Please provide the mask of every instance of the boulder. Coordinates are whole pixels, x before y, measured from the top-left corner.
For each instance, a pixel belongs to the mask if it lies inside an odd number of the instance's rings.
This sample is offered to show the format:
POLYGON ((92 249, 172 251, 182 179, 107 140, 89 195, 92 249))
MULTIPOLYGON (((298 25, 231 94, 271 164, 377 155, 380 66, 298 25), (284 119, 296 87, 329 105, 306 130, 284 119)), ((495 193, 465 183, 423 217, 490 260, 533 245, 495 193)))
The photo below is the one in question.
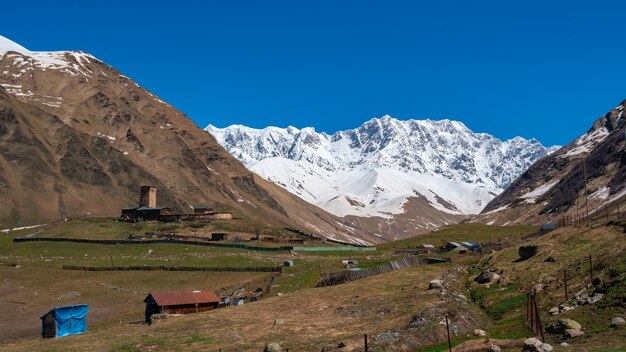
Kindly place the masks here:
POLYGON ((584 335, 584 332, 580 330, 576 329, 566 329, 563 336, 565 337, 563 338, 573 338, 578 337, 584 335))
POLYGON ((551 256, 550 256, 543 261, 545 262, 555 262, 558 260, 555 257, 551 256))
POLYGON ((484 337, 486 336, 486 332, 483 330, 479 329, 475 329, 474 331, 474 335, 478 337, 484 337))
POLYGON ((560 311, 558 307, 553 307, 548 310, 550 311, 548 311, 551 316, 555 316, 559 314, 560 311))
POLYGON ((562 347, 568 347, 569 345, 569 343, 565 342, 563 342, 559 345, 562 347))
POLYGON ((581 330, 582 326, 577 322, 571 319, 559 319, 559 320, 549 325, 546 329, 547 332, 553 334, 564 334, 566 330, 570 329, 573 330, 581 330))
POLYGON ((485 284, 489 283, 493 280, 495 275, 499 280, 500 276, 492 272, 487 271, 483 271, 479 275, 478 274, 474 280, 480 284, 485 284))
POLYGON ((439 279, 434 279, 436 280, 432 280, 429 282, 429 286, 428 289, 439 289, 443 288, 443 280, 439 279))
POLYGON ((538 339, 533 337, 528 339, 524 341, 523 352, 551 352, 553 348, 551 345, 542 342, 538 339))
POLYGON ((602 293, 594 293, 592 296, 587 299, 587 303, 589 304, 593 304, 596 303, 602 299, 603 295, 602 293))
POLYGON ((622 325, 626 324, 626 322, 624 318, 619 317, 615 317, 611 319, 611 326, 614 327, 622 326, 622 325))
POLYGON ((264 352, 282 352, 282 349, 280 345, 276 343, 270 343, 266 345, 263 351, 264 352))
POLYGON ((518 253, 521 259, 522 260, 526 260, 534 256, 538 253, 539 246, 537 245, 529 245, 527 246, 522 246, 518 249, 518 253))
POLYGON ((491 280, 496 282, 499 283, 501 282, 501 276, 495 273, 492 276, 491 280))
POLYGON ((495 345, 490 345, 487 351, 488 352, 501 352, 501 348, 499 346, 495 345))

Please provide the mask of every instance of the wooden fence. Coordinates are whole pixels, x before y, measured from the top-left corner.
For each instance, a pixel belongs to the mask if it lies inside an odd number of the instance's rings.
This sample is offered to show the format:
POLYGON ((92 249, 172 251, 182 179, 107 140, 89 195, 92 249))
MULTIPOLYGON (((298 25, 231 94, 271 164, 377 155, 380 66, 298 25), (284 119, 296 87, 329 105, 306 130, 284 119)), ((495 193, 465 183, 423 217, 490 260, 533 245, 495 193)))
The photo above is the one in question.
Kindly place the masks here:
POLYGON ((545 341, 544 333, 539 313, 539 310, 536 298, 536 291, 532 288, 527 292, 527 308, 525 324, 527 328, 531 330, 535 336, 541 338, 541 341, 545 341))
POLYGON ((212 247, 233 248, 260 251, 289 251, 293 250, 294 246, 267 247, 253 246, 242 244, 218 243, 206 241, 198 241, 174 239, 152 239, 144 240, 140 239, 136 240, 126 240, 122 239, 116 240, 90 239, 83 239, 47 237, 35 237, 31 238, 14 238, 12 242, 30 242, 39 241, 62 242, 85 243, 94 244, 117 245, 134 245, 157 244, 174 244, 195 245, 212 247))
POLYGON ((190 271, 213 272, 275 272, 282 273, 282 267, 199 267, 177 266, 96 266, 87 266, 65 265, 61 269, 68 270, 99 271, 190 271))
POLYGON ((428 258, 411 256, 409 257, 405 257, 385 264, 370 268, 357 271, 345 270, 337 272, 323 273, 320 278, 315 287, 321 287, 332 286, 381 274, 404 268, 428 264, 429 262, 428 258))
POLYGON ((564 226, 587 225, 594 221, 601 220, 617 220, 623 218, 626 210, 621 201, 616 201, 608 204, 602 207, 595 207, 587 209, 585 205, 579 205, 575 213, 566 215, 555 221, 558 226, 564 226))

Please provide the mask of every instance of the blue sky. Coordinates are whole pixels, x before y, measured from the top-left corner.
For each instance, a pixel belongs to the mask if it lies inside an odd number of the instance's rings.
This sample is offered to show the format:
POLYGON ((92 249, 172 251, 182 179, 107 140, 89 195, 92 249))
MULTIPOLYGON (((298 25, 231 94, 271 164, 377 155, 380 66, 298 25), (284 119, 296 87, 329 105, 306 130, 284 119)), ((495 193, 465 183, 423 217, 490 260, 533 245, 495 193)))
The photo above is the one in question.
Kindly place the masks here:
POLYGON ((388 114, 400 119, 447 118, 461 121, 476 132, 487 132, 505 140, 518 135, 528 138, 534 137, 546 145, 565 144, 586 131, 594 120, 626 98, 624 82, 626 75, 626 28, 622 19, 626 9, 626 2, 530 1, 360 1, 207 1, 145 2, 141 1, 71 2, 10 2, 2 6, 1 34, 31 50, 84 50, 105 61, 181 110, 202 127, 210 123, 220 127, 238 123, 254 127, 275 126, 311 127, 328 132, 357 127, 366 120, 388 114))

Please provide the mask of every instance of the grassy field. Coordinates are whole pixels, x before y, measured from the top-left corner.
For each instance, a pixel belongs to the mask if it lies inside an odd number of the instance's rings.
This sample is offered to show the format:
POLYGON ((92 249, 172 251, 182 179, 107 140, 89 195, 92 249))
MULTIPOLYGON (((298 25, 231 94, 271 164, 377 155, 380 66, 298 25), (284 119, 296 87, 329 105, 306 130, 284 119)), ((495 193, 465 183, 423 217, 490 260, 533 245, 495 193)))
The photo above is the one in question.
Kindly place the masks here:
POLYGON ((341 342, 353 347, 360 346, 363 333, 374 333, 395 329, 406 324, 413 313, 429 306, 439 301, 435 291, 426 289, 425 283, 441 275, 447 268, 443 265, 411 270, 403 270, 342 285, 327 288, 302 290, 270 298, 240 307, 230 307, 214 311, 161 321, 151 326, 141 325, 113 325, 105 329, 93 329, 86 335, 52 340, 30 339, 5 345, 3 350, 20 351, 45 351, 84 350, 87 345, 91 351, 137 351, 136 346, 156 346, 161 351, 229 350, 250 351, 260 351, 267 342, 279 342, 283 347, 295 351, 305 351, 318 350, 327 345, 336 345, 341 342), (115 336, 113 342, 109 336, 115 336))
POLYGON ((480 224, 461 224, 457 225, 447 226, 435 231, 425 234, 401 240, 391 242, 377 246, 381 250, 395 250, 400 249, 415 248, 423 244, 432 244, 436 246, 442 245, 448 242, 453 241, 462 242, 460 241, 491 242, 495 242, 499 240, 507 241, 512 240, 518 240, 520 236, 535 232, 537 231, 537 227, 529 226, 496 226, 480 224))
MULTIPOLYGON (((108 266, 155 265, 222 267, 281 266, 284 260, 293 259, 296 265, 285 269, 284 274, 279 277, 271 294, 275 295, 313 287, 317 281, 320 270, 333 271, 342 269, 341 258, 359 259, 364 264, 382 262, 386 253, 369 255, 358 252, 327 252, 308 255, 286 251, 276 252, 264 252, 236 249, 173 244, 129 245, 109 245, 61 242, 32 242, 14 243, 12 238, 31 233, 38 229, 27 229, 0 233, 0 305, 13 319, 0 320, 0 341, 26 336, 36 336, 40 330, 39 316, 55 306, 88 303, 90 307, 89 329, 101 329, 142 319, 144 306, 142 301, 149 291, 196 289, 210 289, 220 292, 241 287, 250 291, 258 287, 264 287, 271 274, 263 273, 135 271, 131 272, 90 272, 61 270, 62 265, 108 266)), ((123 239, 130 233, 137 235, 157 231, 181 231, 204 230, 195 226, 149 222, 134 224, 113 221, 112 219, 88 219, 62 222, 37 236, 102 239, 123 239)))
MULTIPOLYGON (((413 332, 416 312, 428 315, 429 310, 449 309, 434 290, 426 290, 428 280, 441 277, 453 267, 462 267, 461 292, 466 291, 467 301, 482 309, 482 320, 489 322, 476 327, 488 330, 490 336, 514 346, 531 333, 524 327, 526 289, 536 282, 544 283, 545 291, 538 299, 547 323, 547 309, 563 301, 560 274, 564 268, 570 271, 571 291, 583 288, 590 282, 585 264, 590 252, 594 258, 594 270, 602 282, 597 289, 605 293, 605 299, 596 305, 589 305, 563 314, 580 322, 586 334, 574 341, 579 351, 620 351, 619 341, 626 341, 625 329, 613 331, 606 326, 612 315, 624 315, 626 284, 626 243, 621 227, 565 228, 529 242, 540 245, 540 254, 526 261, 517 261, 517 245, 482 257, 473 255, 453 255, 452 263, 412 268, 332 287, 314 288, 321 272, 343 270, 341 259, 357 260, 361 268, 372 267, 397 258, 396 249, 415 247, 422 243, 442 244, 451 241, 503 241, 519 243, 519 235, 534 232, 535 228, 526 226, 502 227, 473 224, 464 224, 380 246, 376 252, 268 252, 174 244, 118 245, 42 242, 13 243, 12 238, 35 231, 33 229, 0 233, 0 306, 11 319, 0 320, 0 351, 63 351, 67 350, 136 351, 152 346, 160 351, 225 350, 261 350, 265 342, 277 342, 293 351, 319 350, 323 347, 344 341, 348 351, 361 349, 362 333, 382 336, 377 350, 438 351, 443 348, 440 323, 413 332), (186 272, 149 271, 125 272, 90 272, 61 270, 62 265, 122 266, 127 265, 176 265, 221 267, 274 266, 293 259, 295 266, 286 268, 277 279, 271 293, 259 302, 161 321, 149 327, 128 322, 143 320, 143 299, 148 292, 162 290, 211 289, 219 293, 239 288, 250 290, 265 286, 270 273, 186 272), (81 303, 90 304, 88 335, 42 341, 38 336, 40 327, 39 316, 52 307, 81 303), (496 268, 503 278, 503 283, 487 286, 472 283, 473 276, 487 268, 496 268), (401 336, 398 341, 384 343, 386 334, 397 334, 401 336), (608 336, 619 338, 617 343, 607 342, 608 336), (551 255, 557 262, 545 262, 551 255)), ((155 231, 204 233, 212 230, 196 225, 145 223, 136 224, 118 223, 105 218, 63 222, 38 236, 118 239, 155 231)), ((453 341, 459 351, 468 351, 479 342, 457 334, 453 341)), ((556 351, 560 351, 557 340, 550 336, 556 351)), ((505 347, 503 351, 518 351, 519 347, 505 347)))
MULTIPOLYGON (((601 301, 595 304, 581 306, 565 313, 559 314, 558 318, 571 318, 582 324, 585 335, 568 341, 576 351, 626 351, 626 329, 614 329, 609 326, 611 318, 617 316, 626 317, 626 269, 626 235, 622 226, 606 226, 602 225, 594 228, 578 227, 569 227, 561 229, 526 243, 540 246, 537 255, 525 261, 519 261, 517 246, 484 256, 473 273, 478 273, 480 269, 491 268, 497 269, 503 278, 502 284, 488 287, 471 284, 470 296, 495 320, 491 330, 491 336, 501 338, 512 338, 528 336, 529 332, 524 327, 524 319, 526 306, 526 292, 533 285, 539 283, 544 288, 537 298, 544 327, 557 318, 550 317, 547 310, 566 301, 564 291, 564 269, 568 272, 569 305, 573 303, 571 299, 576 292, 582 291, 591 294, 595 291, 606 294, 601 301), (589 257, 590 253, 593 261, 594 276, 602 283, 597 286, 592 285, 589 267, 589 257), (546 261, 550 256, 555 261, 546 261)), ((559 345, 561 341, 559 336, 547 335, 548 341, 555 347, 555 351, 567 351, 559 345)))

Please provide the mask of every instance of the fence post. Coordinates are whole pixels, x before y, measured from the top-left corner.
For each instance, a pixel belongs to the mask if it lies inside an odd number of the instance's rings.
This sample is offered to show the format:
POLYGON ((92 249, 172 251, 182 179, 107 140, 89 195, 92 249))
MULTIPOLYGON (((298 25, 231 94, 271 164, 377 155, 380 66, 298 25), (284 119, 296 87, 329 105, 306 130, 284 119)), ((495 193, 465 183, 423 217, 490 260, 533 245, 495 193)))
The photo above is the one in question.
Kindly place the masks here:
POLYGON ((589 260, 590 276, 590 280, 592 283, 594 278, 593 275, 593 269, 592 256, 593 255, 589 254, 589 260))
POLYGON ((543 330, 539 314, 538 306, 535 291, 533 287, 533 303, 535 319, 535 328, 534 332, 537 336, 537 329, 539 332, 540 337, 541 335, 541 341, 545 343, 545 339, 543 330))
POLYGON ((531 302, 531 292, 530 289, 527 293, 527 312, 525 324, 528 328, 532 328, 531 327, 529 323, 531 320, 531 308, 530 310, 531 302))
POLYGON ((567 300, 569 296, 567 290, 567 269, 563 269, 563 278, 565 282, 565 299, 567 302, 567 300))
POLYGON ((364 351, 367 352, 368 352, 368 343, 367 334, 364 334, 364 351))
POLYGON ((448 344, 449 348, 449 352, 452 352, 451 343, 450 330, 449 328, 448 317, 446 314, 445 318, 447 333, 448 344))

